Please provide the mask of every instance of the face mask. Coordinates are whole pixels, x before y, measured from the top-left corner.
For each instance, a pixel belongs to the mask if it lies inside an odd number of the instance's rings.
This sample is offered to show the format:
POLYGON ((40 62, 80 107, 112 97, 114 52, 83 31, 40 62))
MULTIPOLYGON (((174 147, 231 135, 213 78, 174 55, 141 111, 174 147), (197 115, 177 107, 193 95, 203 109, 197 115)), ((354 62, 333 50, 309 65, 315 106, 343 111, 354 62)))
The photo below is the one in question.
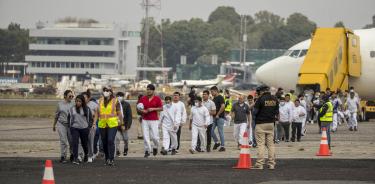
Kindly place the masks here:
POLYGON ((166 104, 166 107, 169 108, 173 105, 171 104, 166 104))
POLYGON ((120 101, 123 101, 123 97, 118 97, 119 102, 120 101))
POLYGON ((103 91, 103 96, 105 97, 109 97, 110 96, 110 92, 105 91, 104 93, 103 91))
POLYGON ((285 102, 280 102, 280 105, 283 106, 285 105, 285 102))
POLYGON ((198 108, 199 104, 198 102, 197 102, 195 102, 195 106, 197 106, 198 108))

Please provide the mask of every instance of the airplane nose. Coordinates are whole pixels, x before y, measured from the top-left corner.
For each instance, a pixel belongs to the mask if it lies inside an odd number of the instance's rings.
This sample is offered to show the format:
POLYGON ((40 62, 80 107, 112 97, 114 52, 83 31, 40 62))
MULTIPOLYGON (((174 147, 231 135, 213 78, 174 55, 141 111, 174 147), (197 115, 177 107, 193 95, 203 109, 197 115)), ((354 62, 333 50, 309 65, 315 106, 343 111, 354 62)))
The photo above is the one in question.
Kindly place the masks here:
POLYGON ((275 60, 273 60, 269 62, 264 64, 256 70, 255 76, 256 76, 257 81, 268 85, 273 86, 273 84, 275 80, 275 73, 277 70, 275 67, 275 60))
POLYGON ((295 89, 297 83, 299 70, 300 67, 303 62, 303 58, 294 58, 286 56, 282 56, 272 60, 258 68, 255 74, 257 81, 272 87, 281 87, 285 89, 295 89))

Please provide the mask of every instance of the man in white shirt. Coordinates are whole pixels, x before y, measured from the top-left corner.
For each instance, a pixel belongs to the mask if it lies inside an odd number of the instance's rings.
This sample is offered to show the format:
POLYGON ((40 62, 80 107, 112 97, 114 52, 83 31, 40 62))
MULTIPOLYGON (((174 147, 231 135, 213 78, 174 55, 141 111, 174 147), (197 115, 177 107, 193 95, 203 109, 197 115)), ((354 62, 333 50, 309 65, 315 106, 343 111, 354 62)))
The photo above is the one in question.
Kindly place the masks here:
POLYGON ((337 93, 336 92, 332 92, 330 99, 331 102, 333 106, 333 120, 331 128, 332 128, 332 132, 335 132, 337 130, 338 122, 338 112, 341 108, 342 104, 341 100, 337 97, 337 93))
POLYGON ((184 103, 180 101, 180 95, 182 95, 178 92, 174 92, 173 97, 173 99, 172 104, 176 106, 177 110, 177 111, 181 117, 180 120, 179 124, 179 128, 177 132, 177 146, 176 150, 179 150, 180 144, 180 140, 181 130, 182 126, 186 123, 187 115, 185 105, 184 103))
MULTIPOLYGON (((208 90, 204 90, 206 91, 203 91, 203 100, 202 104, 209 110, 210 117, 210 121, 206 131, 207 140, 206 145, 207 143, 206 150, 208 152, 210 152, 211 148, 211 138, 212 140, 211 134, 211 130, 213 122, 213 117, 216 113, 216 107, 214 102, 210 99, 209 98, 210 93, 208 90)), ((200 148, 200 140, 198 136, 198 140, 197 147, 196 149, 200 148)))
POLYGON ((300 106, 302 106, 306 111, 306 120, 305 118, 302 122, 301 135, 304 136, 306 131, 305 124, 306 126, 307 116, 307 103, 305 99, 305 96, 302 94, 301 93, 298 97, 298 98, 300 102, 300 106))
POLYGON ((347 100, 346 102, 347 108, 348 109, 350 113, 349 118, 349 130, 352 131, 356 131, 358 130, 357 119, 357 113, 359 110, 359 98, 355 97, 355 93, 354 92, 350 92, 350 96, 347 100))
POLYGON ((177 144, 177 134, 176 134, 180 125, 181 119, 181 113, 179 113, 179 110, 177 104, 172 103, 171 100, 172 100, 170 96, 166 96, 165 99, 165 105, 163 106, 163 110, 160 114, 160 120, 162 124, 163 140, 163 147, 161 151, 162 156, 163 155, 167 155, 169 147, 172 151, 171 155, 175 155, 176 154, 177 144))
POLYGON ((280 98, 279 111, 278 134, 278 138, 276 139, 280 140, 282 137, 283 134, 285 142, 289 142, 290 126, 292 122, 293 118, 293 112, 290 106, 287 105, 284 97, 282 97, 280 98))
POLYGON ((296 100, 295 103, 295 107, 293 110, 293 117, 292 130, 292 134, 291 141, 294 142, 295 142, 296 135, 297 133, 297 140, 299 143, 301 139, 301 135, 302 123, 305 118, 306 120, 306 110, 300 105, 300 101, 298 100, 296 100))
POLYGON ((191 149, 189 149, 190 153, 193 154, 196 152, 197 139, 198 135, 199 135, 201 142, 201 150, 204 151, 206 146, 206 140, 205 136, 206 132, 206 128, 207 128, 211 119, 210 116, 208 109, 204 106, 202 104, 202 98, 198 96, 197 96, 195 101, 195 105, 191 108, 191 113, 189 130, 191 130, 192 134, 191 149))

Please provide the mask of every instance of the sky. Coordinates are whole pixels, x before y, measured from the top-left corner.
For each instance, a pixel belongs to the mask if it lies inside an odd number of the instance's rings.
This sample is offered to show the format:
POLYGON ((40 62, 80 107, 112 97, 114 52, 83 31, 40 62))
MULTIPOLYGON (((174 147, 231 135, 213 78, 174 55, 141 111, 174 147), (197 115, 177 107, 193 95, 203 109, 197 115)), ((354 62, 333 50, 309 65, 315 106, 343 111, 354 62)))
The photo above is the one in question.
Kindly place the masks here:
MULTIPOLYGON (((375 0, 151 0, 149 1, 157 6, 151 8, 150 15, 154 17, 159 23, 161 19, 182 20, 194 18, 208 19, 209 14, 219 6, 231 6, 235 8, 238 13, 254 15, 257 11, 266 10, 286 18, 291 14, 298 12, 304 14, 311 20, 317 23, 318 27, 331 27, 338 21, 343 21, 346 26, 352 29, 359 29, 368 24, 372 23, 372 16, 375 15, 375 0)), ((104 23, 112 23, 114 22, 127 25, 131 28, 139 29, 141 19, 145 16, 145 12, 141 5, 144 0, 0 0, 0 28, 6 28, 10 22, 20 23, 22 28, 35 28, 35 23, 39 21, 46 22, 51 25, 57 20, 68 16, 80 18, 92 18, 104 23)))

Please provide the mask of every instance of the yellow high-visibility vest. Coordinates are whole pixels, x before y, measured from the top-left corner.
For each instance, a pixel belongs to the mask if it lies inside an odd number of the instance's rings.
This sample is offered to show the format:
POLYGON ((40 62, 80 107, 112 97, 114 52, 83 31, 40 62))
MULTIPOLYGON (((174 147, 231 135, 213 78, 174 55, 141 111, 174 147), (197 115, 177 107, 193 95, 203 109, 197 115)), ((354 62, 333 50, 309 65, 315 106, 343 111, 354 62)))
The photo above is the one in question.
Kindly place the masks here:
MULTIPOLYGON (((328 109, 324 116, 320 117, 320 121, 323 122, 332 122, 333 120, 333 104, 330 102, 325 103, 328 105, 328 109)), ((319 111, 320 112, 322 111, 323 107, 321 107, 319 111)))
POLYGON ((113 128, 118 126, 118 117, 116 113, 116 111, 117 99, 115 98, 111 99, 111 100, 107 105, 105 108, 104 103, 104 98, 101 98, 99 101, 99 118, 98 127, 101 128, 107 128, 105 127, 113 128))
POLYGON ((225 103, 226 107, 225 105, 225 110, 223 111, 230 112, 231 112, 232 106, 232 100, 229 96, 229 98, 224 97, 225 103))

